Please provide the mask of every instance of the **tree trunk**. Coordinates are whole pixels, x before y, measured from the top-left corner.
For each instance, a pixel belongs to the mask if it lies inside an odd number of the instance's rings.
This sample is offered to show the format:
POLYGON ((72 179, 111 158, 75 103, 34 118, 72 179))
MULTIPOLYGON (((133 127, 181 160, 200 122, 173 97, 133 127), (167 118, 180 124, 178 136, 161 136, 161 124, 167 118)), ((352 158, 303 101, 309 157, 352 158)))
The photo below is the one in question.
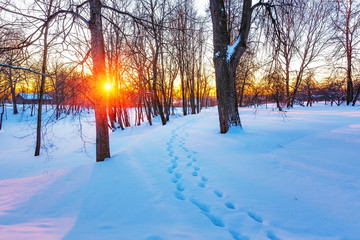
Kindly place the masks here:
POLYGON ((9 69, 9 78, 10 88, 13 104, 13 114, 18 114, 17 104, 16 99, 16 83, 12 81, 12 71, 10 67, 9 69))
POLYGON ((353 88, 352 75, 351 71, 352 72, 351 58, 351 54, 348 54, 348 58, 347 75, 347 105, 349 105, 353 100, 353 88))
MULTIPOLYGON (((39 97, 38 107, 37 122, 36 141, 35 152, 34 156, 39 156, 40 154, 41 142, 41 138, 42 118, 42 112, 43 96, 45 88, 45 84, 46 76, 45 77, 47 67, 48 47, 48 39, 47 41, 49 26, 47 25, 45 26, 44 35, 43 45, 44 49, 43 50, 42 73, 40 86, 39 97)), ((51 0, 49 4, 49 7, 47 12, 47 16, 50 16, 53 1, 51 0)))
POLYGON ((4 105, 4 101, 2 98, 1 104, 1 108, 2 110, 0 114, 0 131, 2 129, 2 125, 4 112, 5 106, 4 108, 5 103, 4 105))
POLYGON ((357 90, 357 91, 353 100, 352 105, 353 106, 355 106, 356 102, 359 97, 360 93, 360 85, 359 83, 357 90))
POLYGON ((217 92, 218 110, 219 114, 220 130, 221 133, 226 133, 232 125, 241 127, 241 123, 238 111, 235 82, 236 68, 239 63, 240 58, 246 49, 246 44, 250 28, 252 10, 251 9, 251 0, 244 0, 243 2, 242 21, 239 35, 235 43, 231 47, 230 42, 230 34, 227 27, 227 16, 226 14, 223 0, 210 0, 210 9, 213 27, 214 57, 215 72, 217 92))
POLYGON ((104 43, 102 23, 101 14, 101 0, 89 0, 90 8, 90 16, 89 27, 91 34, 91 53, 93 64, 93 83, 92 88, 94 92, 95 98, 95 104, 94 108, 95 110, 96 132, 96 162, 104 161, 105 159, 110 157, 109 135, 108 128, 108 123, 106 107, 106 95, 104 89, 106 82, 105 50, 104 43))
POLYGON ((183 115, 186 116, 187 114, 187 106, 186 91, 184 72, 184 71, 180 65, 180 72, 181 88, 182 103, 183 115))
POLYGON ((245 76, 241 85, 240 93, 239 106, 242 107, 243 107, 243 106, 244 90, 246 81, 246 77, 245 76))

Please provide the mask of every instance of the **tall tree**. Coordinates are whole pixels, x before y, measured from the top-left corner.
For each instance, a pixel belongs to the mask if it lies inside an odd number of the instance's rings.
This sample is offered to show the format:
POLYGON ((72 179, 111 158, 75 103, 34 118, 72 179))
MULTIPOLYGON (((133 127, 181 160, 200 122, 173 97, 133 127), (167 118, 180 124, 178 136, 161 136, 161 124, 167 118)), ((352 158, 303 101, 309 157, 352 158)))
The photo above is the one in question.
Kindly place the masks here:
POLYGON ((335 0, 335 11, 333 19, 334 31, 334 38, 338 45, 338 46, 335 50, 334 56, 339 57, 346 57, 346 78, 347 82, 346 97, 346 102, 348 106, 354 99, 353 72, 353 63, 356 50, 359 44, 360 32, 360 5, 357 1, 351 0, 335 0))
POLYGON ((325 48, 328 31, 328 23, 329 7, 320 0, 308 0, 306 1, 298 1, 296 7, 288 7, 279 9, 278 16, 279 21, 278 26, 278 34, 273 43, 274 47, 274 59, 281 70, 285 80, 286 96, 286 107, 293 107, 297 93, 304 76, 310 69, 311 64, 317 59, 325 48))
MULTIPOLYGON (((47 63, 49 44, 48 38, 49 30, 49 24, 45 24, 43 43, 43 50, 42 61, 41 74, 42 72, 41 78, 39 96, 38 108, 37 119, 36 143, 35 150, 35 156, 39 156, 40 154, 41 142, 42 114, 42 109, 43 99, 45 88, 45 84, 47 67, 47 63)), ((53 2, 53 0, 50 0, 47 7, 46 13, 46 17, 49 18, 52 12, 53 2)))
POLYGON ((108 130, 108 123, 106 105, 106 94, 104 94, 104 88, 107 81, 106 67, 105 62, 105 49, 103 33, 102 20, 101 9, 102 11, 102 4, 100 0, 89 0, 90 10, 90 15, 89 28, 91 35, 91 53, 93 64, 92 70, 93 76, 92 89, 94 92, 95 103, 96 135, 96 161, 98 162, 110 157, 109 135, 108 130))
POLYGON ((235 82, 236 76, 236 69, 241 57, 245 51, 249 34, 251 22, 251 17, 253 9, 251 0, 243 0, 242 17, 240 30, 235 40, 230 39, 230 33, 228 27, 228 17, 226 11, 225 12, 224 0, 210 0, 210 10, 212 19, 213 31, 214 59, 218 106, 220 126, 220 133, 226 133, 232 125, 241 127, 241 123, 238 110, 235 82))

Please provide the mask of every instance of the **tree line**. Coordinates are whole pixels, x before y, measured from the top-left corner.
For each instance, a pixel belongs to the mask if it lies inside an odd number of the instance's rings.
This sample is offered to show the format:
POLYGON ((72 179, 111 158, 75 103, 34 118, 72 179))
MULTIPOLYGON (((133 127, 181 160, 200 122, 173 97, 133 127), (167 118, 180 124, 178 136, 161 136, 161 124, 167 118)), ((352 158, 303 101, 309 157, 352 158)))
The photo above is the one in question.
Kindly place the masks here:
POLYGON ((141 0, 137 1, 65 1, 50 0, 46 1, 35 1, 25 8, 17 6, 15 2, 2 2, 1 7, 2 18, 1 31, 1 93, 3 103, 6 98, 13 100, 14 114, 18 113, 16 101, 16 91, 22 88, 27 88, 39 94, 38 117, 38 142, 35 155, 39 154, 40 149, 42 98, 45 92, 50 92, 54 99, 57 118, 63 113, 86 107, 95 108, 97 140, 97 160, 100 161, 109 156, 108 127, 114 130, 130 126, 128 108, 135 108, 137 113, 135 121, 138 126, 144 121, 148 121, 151 126, 153 117, 159 117, 164 126, 177 105, 181 105, 184 115, 199 113, 202 108, 209 105, 212 88, 205 53, 209 47, 206 41, 209 35, 206 25, 206 17, 197 15, 192 1, 141 0), (33 72, 25 71, 13 66, 26 66, 33 72))

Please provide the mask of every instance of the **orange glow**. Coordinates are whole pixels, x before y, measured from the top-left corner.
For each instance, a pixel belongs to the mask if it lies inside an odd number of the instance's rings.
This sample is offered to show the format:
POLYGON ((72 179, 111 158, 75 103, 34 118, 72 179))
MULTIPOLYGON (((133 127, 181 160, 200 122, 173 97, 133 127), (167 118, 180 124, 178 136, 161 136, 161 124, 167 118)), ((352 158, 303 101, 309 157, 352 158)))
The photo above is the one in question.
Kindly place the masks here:
POLYGON ((110 90, 111 89, 111 85, 108 83, 106 83, 105 88, 106 90, 110 90))

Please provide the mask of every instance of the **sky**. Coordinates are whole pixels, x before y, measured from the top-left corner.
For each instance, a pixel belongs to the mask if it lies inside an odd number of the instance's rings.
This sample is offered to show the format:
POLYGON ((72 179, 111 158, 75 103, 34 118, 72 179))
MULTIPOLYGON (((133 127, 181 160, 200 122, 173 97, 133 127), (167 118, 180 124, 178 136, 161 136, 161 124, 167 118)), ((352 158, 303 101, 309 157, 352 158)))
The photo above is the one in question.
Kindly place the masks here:
POLYGON ((200 15, 204 15, 206 14, 205 12, 208 7, 209 3, 209 0, 195 0, 195 6, 198 10, 198 12, 200 15))

